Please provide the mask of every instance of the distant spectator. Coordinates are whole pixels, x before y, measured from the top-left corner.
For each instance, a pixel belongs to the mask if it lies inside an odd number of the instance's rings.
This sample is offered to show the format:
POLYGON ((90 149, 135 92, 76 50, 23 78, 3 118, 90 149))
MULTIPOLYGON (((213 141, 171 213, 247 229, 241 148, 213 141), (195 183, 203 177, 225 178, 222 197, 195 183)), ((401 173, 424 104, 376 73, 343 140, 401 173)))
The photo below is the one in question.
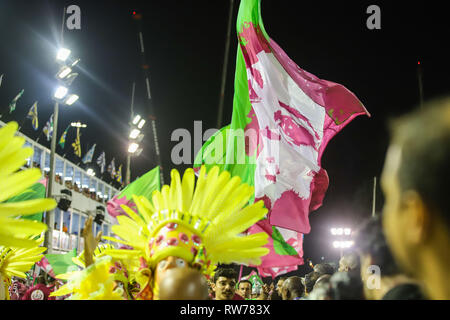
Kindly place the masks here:
POLYGON ((304 291, 304 286, 300 277, 296 276, 293 276, 286 279, 283 284, 282 291, 282 299, 285 300, 299 300, 302 298, 304 291))
MULTIPOLYGON (((215 300, 230 300, 239 299, 237 294, 235 294, 237 278, 238 278, 237 272, 231 268, 218 268, 215 273, 213 279, 212 288, 215 294, 215 300)), ((239 300, 244 300, 241 296, 239 300)))
POLYGON ((330 275, 334 274, 336 270, 335 269, 331 264, 327 263, 322 263, 320 264, 316 264, 314 267, 314 271, 321 275, 325 275, 326 274, 330 275))
POLYGON ((355 252, 350 252, 346 254, 340 259, 339 263, 339 267, 338 271, 341 272, 346 272, 353 271, 359 274, 360 270, 360 264, 359 255, 355 252))
POLYGON ((318 273, 314 271, 305 275, 304 282, 305 294, 308 295, 313 289, 314 285, 317 280, 321 275, 318 273))
POLYGON ((383 225, 390 248, 397 262, 404 271, 423 283, 428 297, 432 299, 450 299, 450 283, 449 279, 450 261, 450 215, 448 197, 448 185, 450 177, 450 97, 433 101, 424 105, 421 109, 407 115, 391 123, 391 141, 387 153, 381 180, 381 186, 386 199, 383 211, 383 225))
POLYGON ((363 284, 359 275, 355 272, 336 272, 330 279, 330 300, 364 300, 363 288, 363 284))
POLYGON ((356 233, 355 241, 358 245, 361 263, 361 277, 364 283, 364 293, 366 299, 375 300, 399 300, 424 299, 420 286, 411 279, 402 273, 395 262, 387 243, 382 229, 381 220, 378 216, 370 219, 364 224, 360 228, 356 233), (372 275, 372 266, 379 268, 380 272, 379 277, 372 275))
POLYGON ((238 284, 238 286, 237 293, 245 299, 247 299, 247 300, 251 298, 252 288, 252 283, 248 280, 241 280, 238 284))
POLYGON ((284 281, 288 278, 286 277, 280 277, 277 282, 276 288, 275 288, 279 296, 281 296, 281 291, 284 281))

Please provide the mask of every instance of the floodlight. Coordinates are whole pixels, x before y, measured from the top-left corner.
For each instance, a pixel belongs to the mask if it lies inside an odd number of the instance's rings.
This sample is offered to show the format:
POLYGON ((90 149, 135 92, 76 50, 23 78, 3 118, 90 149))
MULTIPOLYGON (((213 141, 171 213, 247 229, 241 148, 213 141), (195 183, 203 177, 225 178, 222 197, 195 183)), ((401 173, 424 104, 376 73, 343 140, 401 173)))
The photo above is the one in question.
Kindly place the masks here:
POLYGON ((132 122, 134 125, 138 124, 139 120, 140 122, 141 116, 140 115, 136 115, 133 120, 132 122))
POLYGON ((144 125, 146 121, 143 119, 141 120, 140 121, 138 125, 138 128, 141 129, 142 129, 142 128, 144 125))
POLYGON ((71 105, 79 99, 79 96, 75 94, 70 94, 72 95, 69 95, 65 102, 66 105, 71 105))
POLYGON ((55 92, 54 97, 57 99, 61 99, 65 97, 68 91, 67 87, 61 86, 60 87, 59 86, 55 92))
POLYGON ((63 66, 59 71, 56 76, 58 77, 56 78, 62 79, 66 78, 71 72, 73 70, 69 67, 65 66, 63 66))
POLYGON ((135 150, 137 150, 139 146, 138 144, 133 142, 133 143, 130 144, 128 150, 129 153, 133 153, 137 151, 135 150))
POLYGON ((140 130, 138 129, 133 129, 130 134, 129 136, 131 139, 135 139, 139 136, 140 132, 140 130))
POLYGON ((64 62, 69 56, 71 52, 70 50, 65 48, 62 48, 58 50, 56 59, 64 62))

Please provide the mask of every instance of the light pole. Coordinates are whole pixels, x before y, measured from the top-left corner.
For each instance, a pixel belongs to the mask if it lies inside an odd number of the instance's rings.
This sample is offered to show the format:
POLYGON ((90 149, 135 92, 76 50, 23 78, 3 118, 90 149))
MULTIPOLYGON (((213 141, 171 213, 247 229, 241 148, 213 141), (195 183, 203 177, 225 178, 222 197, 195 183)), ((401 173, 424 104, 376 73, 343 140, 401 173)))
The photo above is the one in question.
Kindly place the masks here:
POLYGON ((340 258, 342 258, 344 249, 346 249, 352 247, 354 243, 354 241, 348 239, 351 239, 352 232, 351 228, 344 228, 340 227, 338 228, 331 228, 331 231, 330 229, 332 235, 338 237, 336 238, 340 240, 334 240, 332 244, 334 248, 336 248, 340 250, 340 258))
MULTIPOLYGON (((57 134, 59 110, 59 104, 71 105, 79 99, 78 95, 72 94, 68 94, 68 87, 78 75, 77 73, 72 73, 72 69, 79 61, 79 59, 72 61, 70 66, 66 65, 66 61, 71 53, 67 48, 60 48, 57 53, 56 59, 60 65, 60 68, 58 72, 55 76, 61 84, 56 90, 53 97, 55 102, 53 116, 53 128, 51 144, 49 178, 47 188, 47 197, 50 198, 53 196, 53 187, 55 176, 55 155, 57 134)), ((48 227, 44 240, 44 245, 47 249, 48 254, 53 252, 52 243, 54 224, 54 210, 46 212, 45 221, 48 227)))
POLYGON ((128 143, 129 141, 128 148, 127 160, 126 175, 126 185, 130 184, 131 175, 130 164, 132 156, 139 156, 143 149, 139 147, 139 143, 141 142, 144 137, 144 135, 141 131, 146 121, 139 115, 134 113, 134 101, 135 83, 133 83, 132 92, 131 109, 130 126, 130 130, 128 138, 128 143))

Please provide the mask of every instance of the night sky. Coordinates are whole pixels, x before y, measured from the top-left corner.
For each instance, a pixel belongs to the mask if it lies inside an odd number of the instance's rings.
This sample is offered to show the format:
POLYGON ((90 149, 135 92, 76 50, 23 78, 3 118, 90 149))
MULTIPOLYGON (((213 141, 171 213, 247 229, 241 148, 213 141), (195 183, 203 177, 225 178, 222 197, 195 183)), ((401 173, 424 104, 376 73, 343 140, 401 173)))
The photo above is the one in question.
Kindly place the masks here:
MULTIPOLYGON (((3 121, 14 120, 23 125, 22 131, 35 140, 53 111, 52 95, 56 84, 54 75, 57 71, 55 56, 59 44, 63 7, 74 3, 81 8, 81 30, 64 30, 64 45, 71 49, 73 56, 81 58, 78 70, 80 74, 69 89, 81 97, 72 107, 60 106, 58 137, 70 122, 78 120, 89 125, 82 132, 81 142, 83 155, 92 144, 97 143, 95 159, 104 149, 108 165, 114 156, 117 168, 122 163, 125 168, 132 82, 136 80, 135 111, 149 117, 138 43, 136 22, 132 19, 132 11, 143 14, 143 27, 153 106, 157 120, 158 134, 166 184, 172 167, 183 170, 189 166, 175 166, 170 159, 171 150, 177 143, 170 140, 173 130, 184 127, 193 133, 194 121, 201 119, 203 130, 216 127, 229 6, 229 1, 209 0, 183 1, 92 1, 2 0, 0 4, 0 74, 5 74, 0 90, 0 111, 3 121), (28 108, 38 100, 39 131, 32 130, 30 119, 24 122, 28 108), (12 114, 8 114, 8 104, 22 88, 26 91, 12 114)), ((330 183, 322 208, 310 214, 311 234, 305 235, 304 256, 318 263, 322 256, 327 260, 335 260, 339 254, 331 245, 330 227, 335 226, 354 226, 371 215, 373 178, 380 175, 389 138, 386 127, 387 120, 417 108, 419 103, 418 76, 418 60, 422 69, 425 101, 448 93, 449 55, 448 42, 449 34, 448 19, 442 2, 396 2, 290 1, 262 0, 262 14, 266 31, 300 67, 321 78, 342 84, 357 95, 373 117, 359 116, 330 141, 322 158, 322 165, 328 172, 330 183), (381 7, 381 30, 369 30, 366 26, 366 7, 375 3, 381 7)), ((239 0, 234 3, 233 23, 223 118, 223 126, 231 121, 235 64, 237 44, 235 29, 239 0)), ((132 162, 132 180, 157 165, 149 120, 145 127, 144 152, 132 162)), ((79 163, 70 145, 75 137, 75 129, 69 132, 64 152, 58 146, 56 151, 79 163)), ((377 188, 377 212, 381 211, 383 203, 382 192, 377 188)), ((40 141, 49 148, 50 144, 41 134, 40 141)))

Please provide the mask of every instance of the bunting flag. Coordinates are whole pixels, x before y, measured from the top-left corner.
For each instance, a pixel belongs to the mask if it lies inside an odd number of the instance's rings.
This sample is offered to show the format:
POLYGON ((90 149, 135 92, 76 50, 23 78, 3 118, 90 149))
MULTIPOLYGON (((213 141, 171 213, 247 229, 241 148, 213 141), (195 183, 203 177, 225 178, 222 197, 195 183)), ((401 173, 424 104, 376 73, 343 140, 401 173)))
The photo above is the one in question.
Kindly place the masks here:
POLYGON ((68 252, 64 254, 46 254, 45 257, 50 265, 56 278, 59 274, 64 274, 69 272, 78 271, 79 267, 74 263, 72 258, 77 257, 77 250, 75 247, 73 250, 68 252))
POLYGON ((24 89, 22 89, 17 96, 13 99, 9 105, 9 109, 10 109, 9 113, 11 113, 15 110, 16 106, 16 104, 19 98, 23 95, 24 91, 24 89))
POLYGON ((114 158, 110 161, 112 162, 108 165, 107 172, 110 173, 111 177, 111 178, 115 178, 116 174, 115 163, 115 158, 114 158))
POLYGON ((247 280, 251 282, 252 283, 252 287, 259 287, 261 288, 264 284, 263 280, 261 278, 258 274, 258 273, 253 270, 252 271, 248 276, 242 277, 241 281, 243 280, 247 280))
POLYGON ((27 118, 32 120, 32 125, 34 130, 37 130, 38 128, 38 117, 37 104, 37 100, 32 106, 29 111, 27 115, 27 118))
POLYGON ((85 155, 82 160, 83 163, 86 164, 91 162, 94 154, 94 149, 95 151, 96 144, 94 144, 91 148, 85 155))
MULTIPOLYGON (((46 194, 47 178, 45 178, 27 188, 26 190, 19 194, 6 200, 5 203, 12 203, 30 200, 42 199, 45 198, 46 194)), ((39 212, 31 215, 26 215, 19 217, 22 219, 37 221, 42 222, 43 218, 43 212, 39 212)))
POLYGON ((72 144, 72 145, 74 149, 74 154, 78 156, 79 157, 81 157, 81 152, 80 135, 80 130, 77 126, 77 135, 76 139, 72 144))
MULTIPOLYGON (((290 230, 297 233, 293 238, 298 239, 310 232, 309 213, 320 207, 329 183, 327 172, 321 166, 321 158, 327 144, 336 134, 358 115, 370 115, 356 96, 342 85, 319 78, 297 66, 275 42, 266 33, 261 16, 260 7, 260 0, 241 0, 237 22, 238 44, 235 79, 235 91, 231 124, 223 128, 209 139, 203 146, 196 158, 194 166, 197 170, 203 163, 209 168, 218 164, 222 169, 241 177, 242 181, 255 186, 255 200, 264 200, 265 206, 269 209, 268 220, 260 223, 278 227, 285 243, 291 239, 283 237, 290 230)), ((270 263, 266 264, 276 273, 293 267, 290 255, 282 255, 276 268, 270 263)), ((262 269, 272 255, 263 256, 262 269)), ((270 236, 274 234, 273 228, 266 228, 270 236)), ((303 252, 297 251, 299 258, 303 252)))
POLYGON ((102 174, 103 174, 106 163, 105 154, 104 150, 97 159, 97 161, 96 161, 100 168, 101 175, 102 174))
POLYGON ((65 130, 61 136, 61 137, 59 141, 59 145, 60 145, 62 149, 64 149, 67 135, 68 131, 70 127, 70 124, 65 130))
POLYGON ((120 183, 122 183, 122 164, 121 164, 118 169, 116 175, 116 181, 120 183))
POLYGON ((43 131, 47 139, 47 141, 50 141, 51 138, 53 133, 53 113, 50 118, 47 122, 43 129, 43 131))
POLYGON ((132 195, 141 196, 145 197, 151 201, 153 191, 160 190, 160 170, 159 165, 153 169, 149 171, 141 177, 137 179, 124 188, 119 194, 114 196, 107 204, 107 211, 112 217, 116 217, 120 215, 127 215, 120 205, 126 205, 138 213, 137 207, 133 200, 132 195))

